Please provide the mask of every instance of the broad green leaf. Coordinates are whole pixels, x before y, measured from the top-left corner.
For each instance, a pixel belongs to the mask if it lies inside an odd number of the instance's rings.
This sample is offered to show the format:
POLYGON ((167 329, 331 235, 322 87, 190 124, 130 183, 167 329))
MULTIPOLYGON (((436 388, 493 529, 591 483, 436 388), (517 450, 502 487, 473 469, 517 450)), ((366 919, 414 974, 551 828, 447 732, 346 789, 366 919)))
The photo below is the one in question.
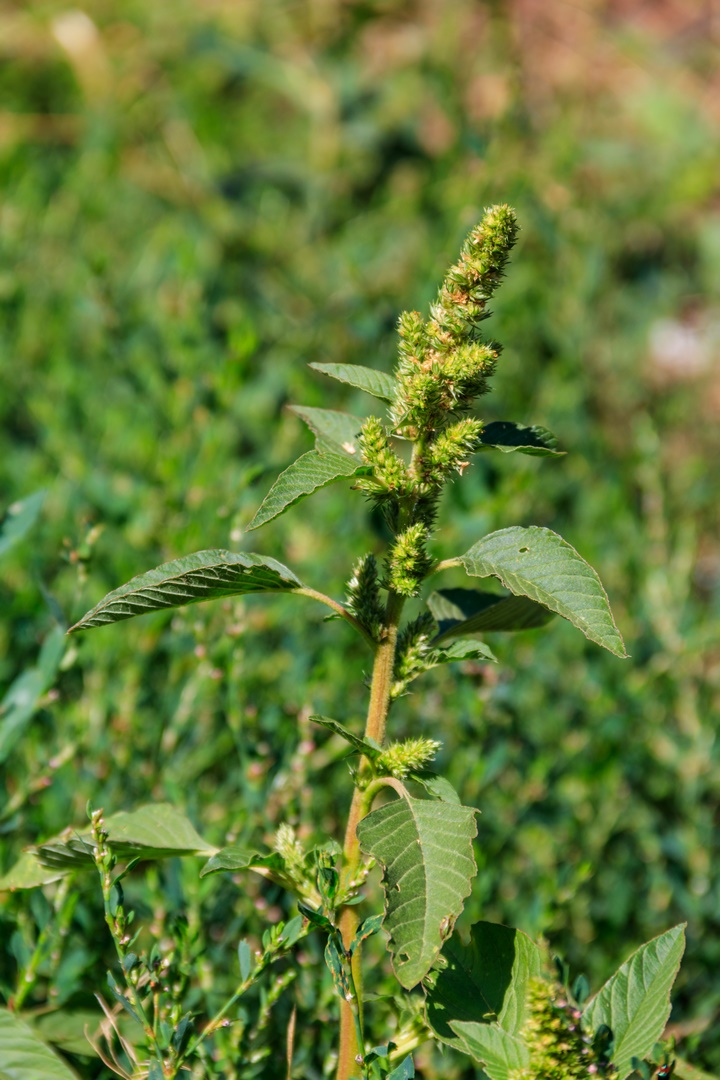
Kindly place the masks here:
POLYGON ((524 932, 502 925, 483 921, 472 925, 470 941, 466 945, 456 933, 443 947, 442 954, 445 964, 426 979, 427 1022, 438 1038, 463 1050, 462 1039, 457 1036, 454 1025, 458 1022, 468 1022, 489 1027, 498 1026, 511 1036, 518 1036, 525 1020, 525 1004, 529 981, 542 973, 542 957, 538 947, 524 932))
POLYGON ((67 870, 59 869, 52 869, 42 864, 34 852, 24 852, 17 861, 5 874, 0 877, 0 892, 5 891, 33 888, 52 883, 63 877, 67 870))
POLYGON ((498 1025, 473 1022, 457 1021, 451 1025, 463 1044, 459 1047, 466 1053, 482 1064, 483 1068, 491 1080, 510 1080, 511 1073, 527 1068, 530 1062, 529 1051, 520 1037, 508 1033, 498 1025))
POLYGON ((372 759, 378 756, 380 752, 380 748, 362 738, 357 736, 337 721, 333 719, 321 716, 313 715, 310 720, 329 729, 349 743, 354 749, 372 759))
POLYGON ((51 1049, 46 1045, 26 1022, 6 1009, 0 1008, 0 1080, 77 1080, 77 1074, 51 1049))
POLYGON ((361 459, 359 441, 358 437, 363 424, 363 419, 345 412, 320 408, 294 405, 289 409, 300 417, 316 436, 316 450, 323 454, 340 450, 359 464, 361 459))
MULTIPOLYGON (((105 824, 111 846, 120 859, 127 860, 131 858, 151 859, 194 854, 213 854, 218 850, 202 839, 188 819, 169 804, 159 803, 146 806, 131 812, 120 812, 107 818, 105 824)), ((71 829, 67 829, 57 837, 37 846, 34 850, 40 863, 52 869, 86 869, 92 866, 91 849, 92 839, 89 830, 81 834, 71 829)))
POLYGON ((427 598, 427 606, 438 624, 439 633, 432 644, 438 644, 456 638, 478 633, 514 631, 536 628, 545 625, 555 614, 526 596, 501 595, 475 590, 458 588, 434 592, 427 598))
POLYGON ((386 1080, 413 1080, 416 1074, 413 1061, 411 1056, 407 1056, 402 1063, 392 1070, 388 1075, 386 1080))
POLYGON ((641 1059, 649 1054, 655 1042, 660 1039, 670 1013, 670 992, 679 968, 685 945, 684 924, 680 924, 642 946, 618 970, 584 1008, 583 1017, 594 1030, 604 1023, 611 1028, 614 1036, 613 1063, 618 1071, 618 1080, 623 1080, 632 1071, 631 1058, 635 1056, 641 1059))
POLYGON ((450 933, 469 893, 476 868, 472 850, 472 840, 476 834, 476 809, 447 802, 411 798, 399 783, 391 784, 401 796, 369 814, 358 825, 357 834, 362 850, 377 859, 384 868, 383 885, 385 890, 386 910, 384 925, 390 936, 389 945, 397 978, 406 989, 412 988, 426 975, 450 933))
POLYGON ((549 529, 538 527, 511 527, 488 535, 458 559, 470 576, 485 577, 494 576, 515 595, 526 596, 568 620, 590 639, 620 657, 627 656, 624 644, 613 618, 606 593, 596 572, 563 538, 549 529))
POLYGON ((359 365, 309 363, 312 369, 346 384, 350 385, 386 402, 390 403, 394 400, 396 387, 395 379, 386 373, 359 365))
POLYGON ((246 531, 254 530, 279 516, 292 506, 321 488, 338 480, 354 476, 366 468, 350 455, 338 451, 329 444, 327 448, 322 451, 315 449, 306 453, 294 462, 278 477, 253 518, 246 527, 246 531))
POLYGON ((218 550, 207 550, 174 560, 135 577, 126 584, 108 594, 70 629, 70 633, 115 622, 157 610, 225 597, 259 592, 290 591, 301 588, 302 584, 292 571, 272 558, 251 554, 241 554, 218 550))
POLYGON ((509 421, 496 421, 485 425, 480 436, 480 443, 484 446, 498 449, 505 453, 518 452, 535 456, 562 456, 565 452, 557 448, 558 440, 553 433, 542 427, 533 425, 525 427, 509 421))
POLYGON ((236 845, 231 845, 216 852, 203 867, 200 872, 201 877, 214 873, 226 871, 233 872, 246 869, 252 869, 265 876, 275 879, 284 876, 285 863, 283 857, 277 852, 261 853, 244 849, 236 845))
POLYGON ((19 501, 10 506, 6 516, 0 527, 0 558, 25 536, 37 519, 47 494, 45 490, 40 490, 19 501))
POLYGON ((3 763, 22 736, 26 728, 39 707, 43 696, 52 685, 66 648, 65 631, 60 627, 56 627, 51 630, 42 646, 37 665, 25 671, 12 683, 0 704, 0 763, 3 763))

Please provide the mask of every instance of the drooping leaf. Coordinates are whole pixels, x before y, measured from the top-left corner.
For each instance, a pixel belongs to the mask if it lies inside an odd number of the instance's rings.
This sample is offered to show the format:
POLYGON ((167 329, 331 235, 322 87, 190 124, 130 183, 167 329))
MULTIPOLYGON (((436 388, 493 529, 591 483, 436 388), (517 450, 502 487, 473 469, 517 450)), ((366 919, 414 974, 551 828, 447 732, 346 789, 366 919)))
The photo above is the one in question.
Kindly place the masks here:
POLYGON ((360 417, 341 411, 305 406, 292 405, 289 409, 304 421, 316 437, 316 449, 322 454, 340 450, 359 464, 361 459, 359 439, 358 437, 364 421, 360 417))
POLYGON ((385 890, 386 910, 384 925, 390 936, 389 945, 397 978, 406 989, 412 988, 427 974, 462 909, 476 871, 471 842, 476 833, 475 809, 447 802, 411 798, 401 784, 396 781, 391 784, 401 796, 369 814, 358 825, 357 834, 362 850, 377 859, 384 868, 383 885, 385 890))
POLYGON ((455 1021, 451 1026, 462 1042, 460 1049, 482 1064, 484 1070, 491 1080, 510 1080, 511 1074, 517 1070, 526 1069, 530 1062, 529 1051, 520 1037, 509 1033, 496 1024, 484 1024, 475 1022, 455 1021))
POLYGON ((276 480, 251 521, 246 527, 246 531, 252 531, 278 517, 292 506, 321 488, 338 480, 356 476, 366 468, 350 455, 337 451, 328 444, 327 448, 321 452, 317 449, 307 452, 290 465, 276 480))
POLYGON ((514 631, 536 628, 545 625, 555 614, 526 596, 502 595, 475 590, 458 588, 436 591, 427 598, 427 606, 438 624, 439 632, 433 643, 438 644, 456 638, 478 633, 514 631))
POLYGON ((70 629, 70 633, 115 622, 153 611, 224 597, 261 592, 291 591, 303 586, 292 571, 272 558, 253 554, 242 554, 219 550, 207 550, 174 560, 136 577, 124 585, 108 594, 70 629))
POLYGON ((37 665, 23 672, 11 685, 0 703, 0 764, 4 762, 22 736, 40 705, 41 700, 53 682, 66 648, 65 633, 63 628, 56 626, 51 630, 42 646, 37 665))
POLYGON ((678 971, 685 945, 684 924, 676 926, 642 946, 631 956, 588 1003, 583 1010, 583 1017, 594 1030, 604 1023, 611 1028, 614 1036, 613 1063, 618 1071, 618 1080, 623 1080, 631 1071, 632 1056, 642 1059, 649 1054, 654 1044, 661 1036, 670 1013, 670 992, 678 971))
POLYGON ((352 747, 360 753, 372 759, 378 756, 381 751, 379 747, 356 735, 337 721, 333 719, 321 716, 313 715, 310 720, 329 729, 349 743, 352 747))
POLYGON ((457 1022, 466 1022, 491 1027, 496 1024, 511 1036, 518 1035, 525 1020, 525 1004, 529 981, 542 973, 542 959, 539 948, 527 935, 518 930, 498 924, 483 921, 472 925, 470 940, 466 945, 456 933, 443 947, 442 954, 445 963, 439 970, 431 972, 426 981, 427 1017, 429 1026, 441 1040, 462 1049, 462 1038, 457 1035, 454 1026, 457 1022))
POLYGON ((51 1048, 46 1045, 26 1022, 6 1009, 0 1007, 0 1080, 77 1080, 77 1075, 51 1048))
POLYGON ((486 660, 497 663, 497 659, 490 648, 483 642, 475 640, 463 639, 465 640, 456 640, 431 650, 432 666, 448 663, 472 660, 486 660))
POLYGON ((526 596, 562 616, 583 632, 586 637, 620 657, 626 656, 624 644, 613 618, 606 593, 596 572, 563 538, 549 529, 538 527, 511 527, 488 535, 458 559, 470 576, 485 577, 494 576, 515 595, 526 596))
POLYGON ((396 386, 394 378, 386 373, 359 365, 309 363, 312 369, 346 384, 350 385, 390 404, 394 399, 396 386))
MULTIPOLYGON (((159 803, 145 806, 131 812, 120 812, 105 819, 105 826, 113 851, 124 861, 134 858, 145 859, 157 859, 171 856, 213 854, 218 850, 201 838, 189 820, 169 804, 159 803)), ((88 830, 81 834, 77 830, 66 829, 62 834, 37 846, 34 851, 40 863, 52 869, 87 869, 93 866, 91 854, 92 837, 88 830)))
POLYGON ((524 426, 508 421, 496 421, 485 425, 480 436, 480 442, 483 446, 495 448, 505 453, 516 451, 533 456, 562 456, 565 452, 558 449, 558 440, 552 432, 540 426, 524 426))
POLYGON ((25 536, 37 519, 42 508, 47 493, 44 489, 36 492, 15 503, 9 507, 7 514, 0 528, 0 558, 25 536))
POLYGON ((242 848, 236 845, 230 845, 215 853, 202 868, 200 872, 200 877, 219 872, 234 872, 246 869, 252 869, 265 876, 275 878, 284 877, 285 862, 282 856, 277 852, 260 853, 242 848))

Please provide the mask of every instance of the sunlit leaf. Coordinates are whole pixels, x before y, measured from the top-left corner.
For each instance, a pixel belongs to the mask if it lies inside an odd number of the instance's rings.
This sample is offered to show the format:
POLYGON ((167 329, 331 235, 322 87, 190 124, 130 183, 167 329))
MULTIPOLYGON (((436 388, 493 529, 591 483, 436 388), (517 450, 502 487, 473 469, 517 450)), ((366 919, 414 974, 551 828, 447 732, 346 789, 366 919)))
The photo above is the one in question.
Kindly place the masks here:
POLYGON ((312 369, 353 387, 362 390, 379 399, 389 403, 394 400, 396 385, 395 380, 392 376, 378 370, 356 365, 334 363, 328 364, 310 363, 312 369))
POLYGON ((26 1022, 6 1009, 0 1008, 0 1080, 77 1080, 77 1074, 49 1047, 40 1038, 26 1022))

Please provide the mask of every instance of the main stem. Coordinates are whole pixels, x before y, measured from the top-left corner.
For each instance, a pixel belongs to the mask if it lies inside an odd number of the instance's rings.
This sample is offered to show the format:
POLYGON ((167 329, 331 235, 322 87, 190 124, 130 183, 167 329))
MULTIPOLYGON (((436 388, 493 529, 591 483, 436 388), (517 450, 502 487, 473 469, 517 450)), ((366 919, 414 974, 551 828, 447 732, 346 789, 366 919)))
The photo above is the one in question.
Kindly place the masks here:
MULTIPOLYGON (((379 745, 383 744, 389 707, 398 630, 405 598, 391 591, 388 598, 384 638, 377 646, 373 669, 369 707, 364 738, 373 740, 379 745)), ((340 1039, 337 1080, 354 1080, 362 1076, 361 1064, 357 1060, 363 1049, 358 1043, 355 1020, 350 1003, 341 1001, 340 1039)), ((362 788, 355 787, 347 825, 344 847, 344 881, 346 886, 356 878, 360 865, 360 851, 356 830, 361 819, 368 811, 366 794, 362 788)), ((341 911, 338 924, 346 951, 356 932, 359 922, 356 906, 346 906, 341 911)), ((360 1013, 362 1019, 362 988, 361 947, 357 946, 353 955, 352 969, 360 1013)))

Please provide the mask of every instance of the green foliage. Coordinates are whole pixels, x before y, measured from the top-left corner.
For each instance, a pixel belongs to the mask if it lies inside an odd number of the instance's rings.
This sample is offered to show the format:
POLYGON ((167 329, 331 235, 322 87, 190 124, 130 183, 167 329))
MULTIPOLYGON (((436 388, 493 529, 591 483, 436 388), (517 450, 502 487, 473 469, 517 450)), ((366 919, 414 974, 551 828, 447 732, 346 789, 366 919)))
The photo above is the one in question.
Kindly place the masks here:
POLYGON ((51 1049, 43 1042, 27 1023, 17 1016, 5 1009, 0 1009, 0 1077, 4 1080, 38 1080, 42 1076, 43 1080, 76 1080, 77 1074, 51 1049))
MULTIPOLYGON (((140 570, 204 547, 268 552, 335 597, 361 552, 381 557, 389 522, 339 482, 275 522, 259 543, 243 531, 274 477, 310 446, 284 405, 288 397, 365 415, 370 399, 347 383, 321 383, 306 359, 392 370, 396 314, 404 304, 426 312, 445 252, 449 261, 484 205, 507 197, 523 222, 513 269, 493 300, 493 333, 506 344, 491 393, 482 399, 481 455, 445 492, 432 556, 444 560, 507 524, 537 522, 562 534, 601 571, 633 657, 623 667, 558 620, 549 633, 485 634, 500 664, 475 659, 436 667, 393 705, 392 736, 440 736, 439 768, 482 814, 478 874, 465 914, 523 926, 600 984, 633 943, 688 919, 688 949, 673 1005, 684 1057, 720 1070, 717 1024, 717 739, 717 383, 712 362, 718 274, 718 139, 711 107, 712 37, 694 17, 659 6, 640 34, 632 7, 571 18, 554 2, 537 11, 451 0, 442 10, 390 11, 386 5, 246 5, 126 4, 121 17, 95 4, 78 23, 54 0, 3 15, 0 264, 0 514, 40 489, 49 490, 35 525, 3 555, 0 576, 0 698, 36 663, 47 634, 140 570), (495 451, 483 440, 507 414, 554 429, 569 453, 561 462, 495 451)), ((68 822, 81 822, 86 799, 114 811, 169 800, 217 846, 267 852, 282 821, 343 835, 346 739, 309 721, 314 712, 338 717, 360 737, 368 645, 278 593, 172 610, 120 631, 74 638, 0 772, 1 871, 68 822)), ((178 915, 201 927, 203 979, 194 981, 194 1009, 210 1017, 233 988, 237 940, 259 947, 267 921, 292 917, 295 908, 270 879, 245 870, 198 879, 196 860, 168 860, 131 873, 126 883, 144 939, 172 940, 178 915)), ((312 938, 305 939, 298 979, 253 1028, 263 977, 245 999, 248 1018, 216 1032, 208 1074, 254 1055, 248 1074, 278 1072, 295 1003, 295 1075, 319 1073, 333 1054, 336 1008, 312 938)), ((82 1016, 92 1010, 112 954, 96 892, 81 874, 72 924, 29 981, 26 1010, 50 1008, 84 1044, 82 1016)), ((0 992, 7 1001, 24 978, 59 883, 0 897, 0 992)), ((409 1054, 415 1014, 394 996, 378 939, 370 939, 368 1028, 399 1041, 396 1064, 409 1054)), ((451 1050, 440 1058, 426 1046, 416 1056, 423 1076, 469 1077, 476 1069, 451 1050)), ((110 1075, 87 1042, 85 1058, 67 1058, 84 1078, 110 1075)), ((468 583, 460 570, 450 570, 443 593, 468 583)))

